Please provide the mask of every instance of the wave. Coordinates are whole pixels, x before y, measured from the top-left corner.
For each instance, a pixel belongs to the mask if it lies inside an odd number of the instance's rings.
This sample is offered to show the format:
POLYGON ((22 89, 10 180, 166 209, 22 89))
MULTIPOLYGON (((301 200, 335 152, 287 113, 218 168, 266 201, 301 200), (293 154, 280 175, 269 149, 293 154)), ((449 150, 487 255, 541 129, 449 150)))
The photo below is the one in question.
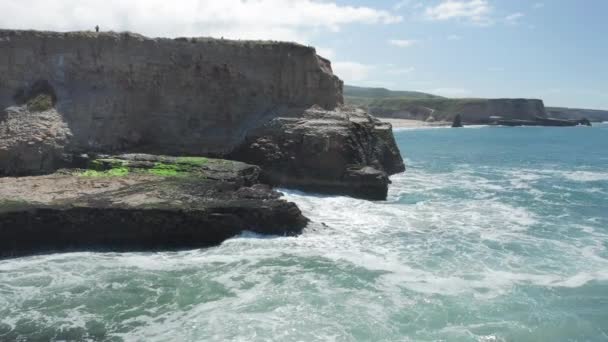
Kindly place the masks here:
POLYGON ((585 182, 608 181, 608 172, 584 171, 562 171, 557 173, 561 175, 561 176, 569 180, 577 182, 585 182))
POLYGON ((393 131, 397 132, 404 131, 421 130, 425 130, 444 129, 449 129, 452 127, 448 126, 416 126, 414 127, 393 127, 393 131))

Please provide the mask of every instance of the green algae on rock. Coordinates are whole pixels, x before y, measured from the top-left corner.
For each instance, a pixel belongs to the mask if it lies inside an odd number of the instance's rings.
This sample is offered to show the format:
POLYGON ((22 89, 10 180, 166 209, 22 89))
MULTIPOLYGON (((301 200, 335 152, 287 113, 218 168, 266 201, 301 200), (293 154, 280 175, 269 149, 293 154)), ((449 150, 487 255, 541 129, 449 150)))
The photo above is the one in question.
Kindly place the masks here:
POLYGON ((142 154, 125 154, 114 156, 100 156, 90 159, 85 170, 76 171, 75 174, 84 177, 118 177, 125 176, 131 173, 148 174, 165 177, 192 176, 204 177, 204 173, 211 168, 217 169, 220 166, 228 167, 232 165, 230 161, 225 160, 191 156, 185 157, 162 156, 142 154))

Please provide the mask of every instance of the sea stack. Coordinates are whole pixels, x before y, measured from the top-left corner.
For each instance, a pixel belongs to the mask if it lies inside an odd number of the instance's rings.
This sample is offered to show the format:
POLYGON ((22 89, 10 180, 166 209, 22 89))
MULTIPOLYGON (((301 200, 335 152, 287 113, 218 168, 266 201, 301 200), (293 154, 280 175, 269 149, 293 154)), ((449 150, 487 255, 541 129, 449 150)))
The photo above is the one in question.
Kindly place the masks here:
POLYGON ((457 114, 454 118, 453 122, 451 127, 455 128, 459 128, 463 127, 462 122, 461 115, 459 114, 457 114))

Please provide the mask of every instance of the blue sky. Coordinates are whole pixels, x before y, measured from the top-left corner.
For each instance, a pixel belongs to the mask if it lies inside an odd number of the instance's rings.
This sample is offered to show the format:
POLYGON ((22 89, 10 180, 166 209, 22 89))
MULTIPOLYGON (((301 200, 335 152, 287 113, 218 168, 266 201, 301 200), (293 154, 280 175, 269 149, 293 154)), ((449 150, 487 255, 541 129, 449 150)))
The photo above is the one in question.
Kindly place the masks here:
POLYGON ((602 0, 375 0, 182 0, 178 1, 154 0, 0 0, 0 28, 43 29, 63 31, 89 29, 96 24, 107 30, 130 30, 150 36, 210 36, 240 39, 263 39, 290 40, 316 46, 320 54, 331 59, 336 73, 348 84, 423 91, 451 97, 524 97, 543 98, 547 105, 608 109, 608 0, 602 0))
POLYGON ((398 89, 427 91, 447 96, 462 97, 529 97, 542 98, 549 105, 608 109, 608 0, 558 0, 538 2, 516 0, 485 1, 488 9, 480 18, 455 15, 447 18, 432 17, 428 9, 442 2, 405 1, 397 8, 394 1, 358 1, 350 0, 339 3, 372 6, 388 10, 403 17, 401 22, 383 25, 353 25, 339 32, 317 38, 316 45, 330 47, 334 53, 333 59, 355 61, 363 66, 363 72, 346 77, 349 83, 398 89))

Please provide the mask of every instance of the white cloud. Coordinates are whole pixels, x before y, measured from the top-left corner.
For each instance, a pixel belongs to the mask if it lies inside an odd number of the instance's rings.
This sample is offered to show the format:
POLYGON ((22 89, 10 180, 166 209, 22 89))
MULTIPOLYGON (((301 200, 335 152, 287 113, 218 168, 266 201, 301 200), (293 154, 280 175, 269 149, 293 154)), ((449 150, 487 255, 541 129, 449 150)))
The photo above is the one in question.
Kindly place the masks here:
POLYGON ((345 6, 330 1, 310 0, 182 0, 173 2, 164 0, 54 0, 2 0, 2 16, 0 16, 0 27, 20 29, 38 29, 63 31, 76 30, 89 30, 98 25, 104 30, 129 30, 151 36, 173 37, 182 36, 210 36, 240 39, 271 39, 307 42, 310 36, 325 31, 339 31, 342 26, 350 24, 389 24, 401 21, 402 17, 394 15, 386 11, 367 7, 345 6))
POLYGON ((519 20, 525 15, 522 13, 518 12, 509 15, 505 17, 505 22, 508 24, 518 24, 519 20))
POLYGON ((399 47, 408 47, 412 46, 418 42, 415 40, 410 40, 396 39, 392 39, 387 42, 391 45, 399 47))
POLYGON ((376 67, 373 65, 368 65, 356 62, 351 62, 348 61, 344 62, 338 62, 332 63, 333 70, 336 75, 342 79, 345 83, 350 84, 363 81, 368 80, 370 76, 376 67))
POLYGON ((462 39, 462 37, 458 35, 448 35, 447 38, 447 40, 457 41, 462 39))
POLYGON ((463 1, 451 0, 445 0, 436 6, 427 7, 425 11, 426 17, 432 20, 448 20, 452 19, 465 20, 475 24, 483 25, 487 25, 492 23, 490 16, 492 9, 487 0, 467 0, 463 1))

